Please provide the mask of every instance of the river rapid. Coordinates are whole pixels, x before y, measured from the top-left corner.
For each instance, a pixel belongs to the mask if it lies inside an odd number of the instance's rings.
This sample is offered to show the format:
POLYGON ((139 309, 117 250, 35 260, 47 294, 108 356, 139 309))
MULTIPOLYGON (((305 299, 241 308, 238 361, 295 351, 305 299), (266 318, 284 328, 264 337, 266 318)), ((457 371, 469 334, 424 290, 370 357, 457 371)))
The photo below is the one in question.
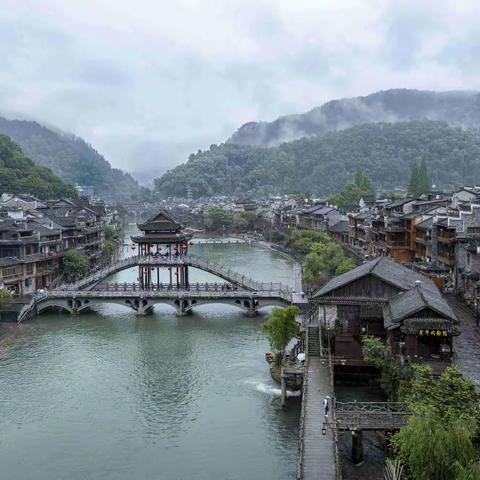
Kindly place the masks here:
MULTIPOLYGON (((280 408, 278 387, 270 377, 264 355, 269 349, 260 327, 268 310, 251 319, 230 305, 199 306, 191 316, 179 318, 170 306, 156 306, 153 314, 140 318, 125 307, 108 305, 96 311, 76 316, 58 313, 44 314, 17 327, 0 346, 0 479, 5 480, 132 480, 187 480, 250 480, 257 477, 266 480, 294 479, 296 470, 299 409, 299 401, 294 399, 288 411, 280 408)), ((292 285, 292 262, 276 253, 253 245, 237 244, 205 244, 193 246, 193 253, 204 255, 233 269, 261 281, 280 281, 292 285)), ((114 275, 113 282, 134 281, 137 276, 136 268, 114 275)), ((216 281, 208 274, 192 269, 191 281, 216 281)))

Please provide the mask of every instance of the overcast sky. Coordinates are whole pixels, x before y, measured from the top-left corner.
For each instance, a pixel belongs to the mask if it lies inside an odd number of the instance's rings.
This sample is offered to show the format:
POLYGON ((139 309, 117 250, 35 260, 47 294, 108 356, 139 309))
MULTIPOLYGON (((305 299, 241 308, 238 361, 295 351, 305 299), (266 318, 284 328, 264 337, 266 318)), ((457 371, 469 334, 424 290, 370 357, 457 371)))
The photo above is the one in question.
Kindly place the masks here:
POLYGON ((128 170, 158 172, 186 160, 190 152, 224 141, 243 123, 253 120, 272 120, 281 115, 305 111, 330 99, 367 94, 380 89, 400 87, 443 90, 480 88, 480 9, 477 1, 317 0, 2 0, 0 18, 0 112, 12 116, 32 118, 74 133, 86 139, 114 165, 128 170))

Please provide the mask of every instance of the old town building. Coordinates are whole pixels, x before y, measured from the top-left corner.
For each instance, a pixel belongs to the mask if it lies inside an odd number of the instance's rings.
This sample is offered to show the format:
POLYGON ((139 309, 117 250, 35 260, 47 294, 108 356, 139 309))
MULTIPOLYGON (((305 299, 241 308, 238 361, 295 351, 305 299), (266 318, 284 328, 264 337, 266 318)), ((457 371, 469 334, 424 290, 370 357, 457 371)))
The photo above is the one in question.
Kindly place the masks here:
POLYGON ((103 208, 89 206, 88 202, 65 199, 54 201, 41 202, 32 197, 20 195, 3 194, 0 200, 0 288, 5 288, 15 295, 29 294, 39 289, 49 288, 60 280, 61 259, 67 250, 74 249, 82 251, 90 261, 92 266, 99 264, 104 241, 104 227, 103 208))

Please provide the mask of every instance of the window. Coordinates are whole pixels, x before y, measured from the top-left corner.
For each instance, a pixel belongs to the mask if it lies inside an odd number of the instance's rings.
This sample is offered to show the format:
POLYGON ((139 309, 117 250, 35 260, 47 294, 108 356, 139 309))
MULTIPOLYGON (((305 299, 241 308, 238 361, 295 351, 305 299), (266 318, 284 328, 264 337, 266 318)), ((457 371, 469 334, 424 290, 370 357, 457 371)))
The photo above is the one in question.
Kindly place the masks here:
POLYGON ((6 267, 2 269, 3 277, 5 279, 17 276, 21 274, 21 266, 14 266, 10 267, 6 267))

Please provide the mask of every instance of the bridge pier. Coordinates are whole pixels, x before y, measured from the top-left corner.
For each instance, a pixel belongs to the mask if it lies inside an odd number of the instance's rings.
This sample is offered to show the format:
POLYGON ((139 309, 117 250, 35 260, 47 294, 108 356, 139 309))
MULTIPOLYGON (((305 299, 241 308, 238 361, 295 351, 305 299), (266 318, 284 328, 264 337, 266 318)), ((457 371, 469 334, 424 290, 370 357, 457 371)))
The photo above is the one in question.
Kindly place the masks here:
POLYGON ((362 464, 364 459, 363 444, 363 430, 352 430, 352 447, 351 456, 353 464, 356 465, 362 464))
POLYGON ((136 315, 141 315, 141 316, 149 314, 153 311, 154 305, 150 303, 147 299, 143 298, 136 298, 131 300, 129 299, 124 302, 134 310, 136 315))
POLYGON ((254 317, 258 314, 257 310, 258 302, 254 301, 256 300, 252 298, 250 300, 246 300, 244 301, 244 305, 247 309, 247 316, 250 317, 254 317))
POLYGON ((191 314, 192 312, 192 307, 193 303, 192 300, 188 300, 182 299, 180 300, 176 300, 174 303, 177 309, 177 316, 180 317, 186 316, 191 314))

